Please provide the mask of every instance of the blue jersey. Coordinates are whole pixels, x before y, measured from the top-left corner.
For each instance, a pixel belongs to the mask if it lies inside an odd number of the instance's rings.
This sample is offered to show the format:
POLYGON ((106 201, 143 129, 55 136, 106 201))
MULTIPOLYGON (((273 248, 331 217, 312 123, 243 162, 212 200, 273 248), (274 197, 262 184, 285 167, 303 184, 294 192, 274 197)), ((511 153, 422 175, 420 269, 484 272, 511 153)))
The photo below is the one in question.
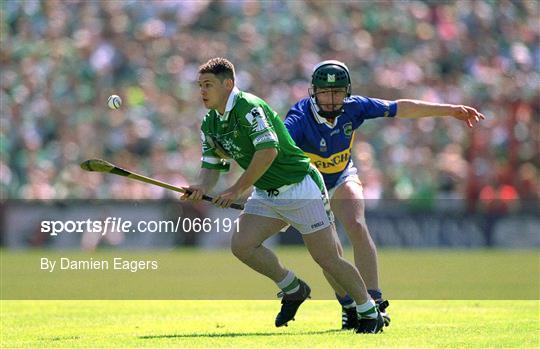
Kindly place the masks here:
POLYGON ((354 132, 365 120, 380 117, 395 117, 398 105, 394 102, 354 95, 346 99, 343 108, 344 112, 334 120, 334 125, 330 125, 326 120, 317 114, 310 98, 304 98, 297 103, 289 110, 284 123, 296 144, 310 157, 311 161, 323 175, 326 187, 331 190, 336 184, 342 173, 351 165, 351 151, 354 140, 354 132))

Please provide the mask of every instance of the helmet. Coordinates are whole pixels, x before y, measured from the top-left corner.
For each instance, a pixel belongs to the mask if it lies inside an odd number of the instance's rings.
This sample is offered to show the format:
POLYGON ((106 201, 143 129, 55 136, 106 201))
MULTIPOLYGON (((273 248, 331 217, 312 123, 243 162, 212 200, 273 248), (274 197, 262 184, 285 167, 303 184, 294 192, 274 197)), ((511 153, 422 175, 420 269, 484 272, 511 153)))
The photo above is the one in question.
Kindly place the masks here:
POLYGON ((351 96, 351 82, 349 70, 345 64, 336 60, 326 60, 316 65, 312 75, 311 87, 309 93, 313 103, 317 108, 317 113, 321 116, 327 118, 334 118, 338 116, 342 113, 342 108, 330 111, 323 111, 316 97, 316 88, 346 88, 347 97, 351 96))

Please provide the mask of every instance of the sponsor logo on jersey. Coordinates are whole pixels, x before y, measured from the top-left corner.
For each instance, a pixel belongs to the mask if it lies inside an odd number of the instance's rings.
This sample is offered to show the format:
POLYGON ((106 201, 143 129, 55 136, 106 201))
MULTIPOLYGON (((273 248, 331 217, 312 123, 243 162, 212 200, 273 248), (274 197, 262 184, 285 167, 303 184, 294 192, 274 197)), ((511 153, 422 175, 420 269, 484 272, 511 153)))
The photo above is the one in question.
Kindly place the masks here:
POLYGON ((330 174, 342 172, 346 167, 350 158, 351 150, 350 148, 326 158, 310 153, 305 153, 311 160, 311 161, 317 168, 321 173, 330 174))
POLYGON ((238 145, 236 145, 232 139, 228 138, 223 138, 216 142, 216 152, 225 158, 226 158, 223 154, 233 158, 236 159, 243 157, 243 155, 241 149, 238 145))
POLYGON ((247 115, 246 113, 246 119, 251 123, 253 132, 259 132, 267 129, 270 127, 268 121, 264 112, 262 108, 260 107, 256 107, 251 110, 247 115))
POLYGON ((338 128, 334 129, 330 134, 330 136, 333 136, 340 133, 340 129, 338 128))
POLYGON ((316 166, 319 171, 324 174, 332 174, 339 173, 345 170, 348 164, 350 159, 352 146, 354 142, 354 132, 349 142, 348 148, 340 152, 331 155, 327 157, 324 157, 317 154, 306 152, 305 153, 310 159, 312 164, 316 166))
POLYGON ((266 132, 256 137, 253 143, 255 146, 261 143, 272 142, 277 142, 277 139, 275 135, 271 132, 266 132))

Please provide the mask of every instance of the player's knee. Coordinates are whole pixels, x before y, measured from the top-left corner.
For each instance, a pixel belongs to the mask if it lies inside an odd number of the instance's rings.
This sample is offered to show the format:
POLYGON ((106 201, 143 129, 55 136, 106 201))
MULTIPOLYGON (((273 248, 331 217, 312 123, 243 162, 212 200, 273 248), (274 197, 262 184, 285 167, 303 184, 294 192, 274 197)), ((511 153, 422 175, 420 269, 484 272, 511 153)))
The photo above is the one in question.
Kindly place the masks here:
POLYGON ((246 260, 251 254, 253 250, 253 248, 248 244, 240 239, 236 238, 233 237, 233 238, 231 242, 231 251, 235 257, 242 261, 246 260))
POLYGON ((361 237, 366 236, 370 233, 369 232, 365 219, 362 217, 354 218, 356 217, 352 217, 346 220, 346 222, 342 222, 348 231, 353 233, 361 237))
POLYGON ((231 244, 230 248, 233 255, 239 259, 242 259, 243 251, 243 247, 233 239, 231 242, 231 244))

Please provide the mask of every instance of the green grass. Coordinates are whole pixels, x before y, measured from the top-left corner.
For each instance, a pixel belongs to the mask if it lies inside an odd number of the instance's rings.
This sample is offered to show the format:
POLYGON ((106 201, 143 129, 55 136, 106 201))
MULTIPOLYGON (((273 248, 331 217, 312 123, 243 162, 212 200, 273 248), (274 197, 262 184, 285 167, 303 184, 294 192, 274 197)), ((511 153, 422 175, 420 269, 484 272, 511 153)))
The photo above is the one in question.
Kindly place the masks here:
POLYGON ((273 320, 279 306, 278 301, 2 301, 2 324, 1 347, 35 348, 58 347, 81 348, 119 347, 236 348, 368 348, 372 347, 397 348, 490 348, 503 347, 539 348, 538 301, 394 301, 391 305, 392 325, 379 335, 359 335, 338 330, 340 318, 339 309, 335 301, 308 301, 302 306, 296 320, 287 327, 278 329, 273 326, 273 320))
MULTIPOLYGON (((140 251, 106 250, 95 253, 84 253, 77 251, 40 250, 24 251, 1 251, 1 274, 0 293, 3 299, 176 299, 217 299, 224 300, 245 299, 272 300, 276 292, 275 284, 251 270, 240 262, 227 250, 180 249, 172 251, 140 251), (159 270, 137 272, 106 270, 40 271, 40 259, 44 257, 57 260, 63 257, 78 259, 111 260, 116 257, 132 260, 156 260, 159 264, 159 270)), ((536 250, 379 250, 379 256, 382 287, 387 298, 428 300, 433 299, 518 299, 531 300, 540 299, 540 253, 536 250)), ((319 268, 310 257, 305 248, 278 248, 277 253, 285 265, 310 284, 314 299, 333 300, 333 292, 325 281, 319 268)), ((346 256, 351 260, 351 251, 347 250, 346 256)))
POLYGON ((54 251, 48 250, 14 251, 1 250, 0 348, 82 347, 86 348, 139 347, 203 347, 258 348, 367 348, 371 347, 418 348, 488 348, 503 347, 540 348, 540 265, 539 250, 379 250, 382 287, 391 304, 392 325, 381 335, 359 335, 339 331, 340 309, 320 271, 303 248, 280 248, 277 253, 285 263, 311 285, 313 298, 303 305, 295 321, 286 328, 275 329, 273 322, 280 303, 275 297, 276 286, 239 262, 227 251, 210 251, 191 249, 168 251, 139 251, 105 250, 90 254, 76 251, 54 251), (105 260, 116 257, 141 260, 151 259, 159 261, 159 270, 137 272, 106 270, 56 271, 52 273, 40 270, 40 261, 42 257, 105 260))

